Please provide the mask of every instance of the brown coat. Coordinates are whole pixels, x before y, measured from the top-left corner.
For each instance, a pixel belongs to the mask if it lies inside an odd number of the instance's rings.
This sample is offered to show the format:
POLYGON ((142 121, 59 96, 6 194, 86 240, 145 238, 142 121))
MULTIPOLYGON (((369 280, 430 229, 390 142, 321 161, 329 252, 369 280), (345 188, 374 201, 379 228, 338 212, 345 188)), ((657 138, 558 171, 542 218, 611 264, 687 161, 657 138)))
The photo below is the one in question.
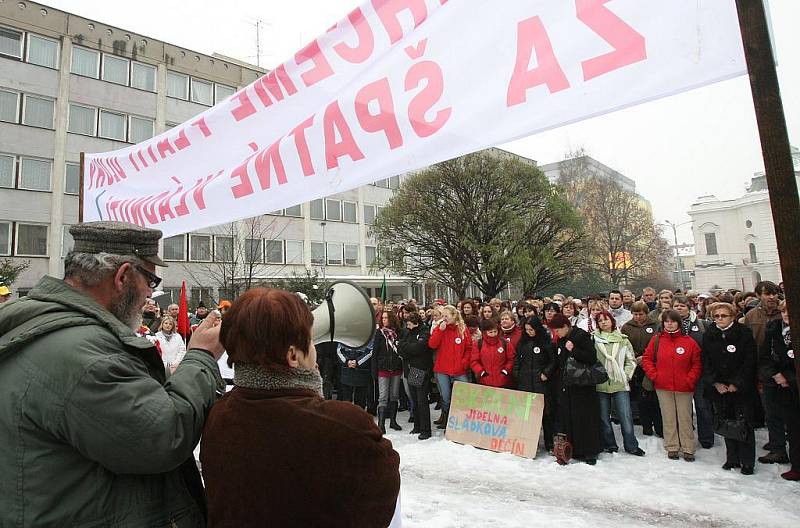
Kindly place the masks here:
POLYGON ((744 325, 748 327, 752 331, 758 350, 764 345, 766 336, 766 329, 768 322, 782 318, 781 313, 778 309, 772 314, 767 314, 763 307, 759 305, 748 311, 744 318, 744 325))
POLYGON ((210 528, 262 526, 289 527, 387 527, 392 519, 400 486, 399 457, 367 413, 348 402, 326 401, 313 391, 304 389, 259 390, 236 387, 213 407, 206 422, 201 448, 202 472, 207 489, 210 528))

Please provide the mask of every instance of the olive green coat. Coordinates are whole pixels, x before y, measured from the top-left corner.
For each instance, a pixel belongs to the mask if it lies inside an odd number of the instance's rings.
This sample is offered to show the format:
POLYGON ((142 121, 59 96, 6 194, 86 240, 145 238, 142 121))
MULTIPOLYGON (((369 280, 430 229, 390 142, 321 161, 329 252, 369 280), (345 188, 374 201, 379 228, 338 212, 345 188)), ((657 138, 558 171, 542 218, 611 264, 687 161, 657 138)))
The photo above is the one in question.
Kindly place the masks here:
POLYGON ((190 350, 176 372, 166 381, 163 365, 153 344, 141 338, 89 297, 60 280, 45 276, 26 297, 0 306, 0 498, 0 527, 20 526, 142 527, 147 526, 201 526, 205 524, 202 488, 193 456, 206 416, 222 385, 217 363, 204 351, 190 350))

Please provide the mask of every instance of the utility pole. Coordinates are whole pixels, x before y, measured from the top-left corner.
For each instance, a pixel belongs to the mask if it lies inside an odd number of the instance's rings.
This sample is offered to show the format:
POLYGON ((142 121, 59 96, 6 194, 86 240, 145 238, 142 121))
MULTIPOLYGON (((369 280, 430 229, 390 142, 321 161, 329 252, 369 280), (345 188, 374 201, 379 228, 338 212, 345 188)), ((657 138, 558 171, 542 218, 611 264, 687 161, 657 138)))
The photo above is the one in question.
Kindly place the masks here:
POLYGON ((322 235, 324 252, 323 253, 323 257, 322 272, 323 282, 327 281, 326 280, 326 276, 327 254, 327 248, 325 227, 328 224, 324 221, 319 223, 322 228, 322 235))
POLYGON ((668 220, 664 220, 664 225, 670 226, 672 229, 674 238, 675 260, 676 283, 681 288, 683 288, 682 271, 682 266, 679 254, 677 232, 677 228, 687 224, 692 223, 692 220, 676 224, 668 220))

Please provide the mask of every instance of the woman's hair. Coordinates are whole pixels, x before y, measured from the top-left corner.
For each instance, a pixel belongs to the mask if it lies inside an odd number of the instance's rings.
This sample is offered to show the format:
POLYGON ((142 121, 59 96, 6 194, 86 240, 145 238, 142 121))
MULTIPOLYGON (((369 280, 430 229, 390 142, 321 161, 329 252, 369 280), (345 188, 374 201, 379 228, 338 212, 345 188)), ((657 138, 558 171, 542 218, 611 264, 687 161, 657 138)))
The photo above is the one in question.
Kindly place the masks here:
POLYGON ((681 304, 688 307, 691 307, 691 303, 687 297, 683 295, 675 295, 673 298, 673 305, 676 304, 681 304))
POLYGON ((172 330, 173 332, 177 330, 177 324, 175 320, 171 316, 167 315, 163 316, 163 317, 159 326, 159 331, 163 331, 163 327, 165 322, 171 322, 172 324, 172 330))
POLYGON ((513 313, 509 310, 504 310, 500 312, 499 317, 501 319, 504 317, 508 317, 513 321, 515 321, 515 317, 513 313))
MULTIPOLYGON (((539 317, 533 316, 524 321, 524 325, 529 325, 534 329, 535 333, 535 338, 549 338, 549 333, 544 327, 541 320, 539 317)), ((526 333, 528 332, 523 331, 521 339, 533 339, 526 333)))
POLYGON ((674 321, 680 325, 682 324, 683 320, 682 316, 675 310, 673 309, 663 310, 660 317, 662 325, 668 320, 674 321))
POLYGON ((415 313, 410 313, 405 322, 409 322, 416 325, 421 325, 422 323, 422 318, 418 312, 413 312, 415 313))
POLYGON ((720 310, 724 310, 728 312, 732 317, 736 317, 737 313, 737 309, 732 304, 725 302, 717 302, 713 304, 708 308, 708 313, 712 315, 720 310))
POLYGON ((786 306, 786 302, 785 300, 781 300, 778 304, 778 309, 781 313, 782 312, 786 311, 787 307, 786 306))
POLYGON ((588 302, 588 308, 587 308, 590 313, 593 308, 599 309, 601 311, 605 310, 605 304, 602 300, 598 299, 594 299, 589 301, 588 302))
POLYGON ((563 314, 563 309, 568 306, 572 308, 574 312, 578 312, 578 310, 575 302, 572 298, 568 298, 562 303, 561 307, 561 311, 563 314))
POLYGON ((384 309, 381 316, 380 323, 381 327, 383 327, 383 314, 388 314, 388 327, 394 330, 399 330, 400 327, 398 317, 395 311, 391 309, 384 309))
POLYGON ((481 319, 485 318, 484 317, 483 314, 484 310, 488 307, 491 311, 492 316, 491 314, 490 318, 494 319, 498 319, 498 315, 497 311, 493 306, 489 304, 484 304, 480 309, 479 314, 481 319))
POLYGON ((570 327, 571 325, 569 318, 561 313, 556 313, 549 322, 548 325, 550 328, 555 329, 566 327, 570 327))
POLYGON ((479 328, 480 324, 480 320, 478 315, 472 314, 463 317, 467 328, 474 329, 479 328))
POLYGON ((491 319, 485 319, 480 322, 479 327, 482 332, 486 332, 492 330, 497 330, 499 325, 495 320, 491 319))
POLYGON ((612 323, 611 331, 617 330, 617 324, 615 319, 611 313, 607 310, 603 310, 595 316, 595 322, 597 325, 598 330, 599 328, 599 319, 602 317, 610 319, 612 323))
POLYGON ((460 334, 463 334, 466 328, 466 326, 460 312, 452 305, 447 305, 443 307, 443 311, 450 313, 451 317, 453 321, 457 326, 460 334))
POLYGON ((313 315, 301 298, 295 294, 283 290, 261 287, 249 290, 237 299, 224 315, 220 331, 220 342, 229 355, 229 363, 246 363, 257 364, 268 370, 287 371, 286 353, 292 345, 307 354, 311 344, 311 330, 313 322, 313 315))
POLYGON ((561 313, 562 311, 561 306, 556 302, 550 302, 546 304, 545 304, 542 309, 542 313, 548 310, 553 310, 557 313, 561 313))
POLYGON ((461 302, 461 310, 463 311, 465 305, 470 305, 472 309, 472 314, 478 314, 479 307, 475 301, 471 299, 466 299, 462 301, 461 302))
POLYGON ((642 312, 646 314, 650 312, 649 308, 645 302, 641 301, 635 301, 631 306, 630 310, 632 314, 633 313, 638 312, 642 312))

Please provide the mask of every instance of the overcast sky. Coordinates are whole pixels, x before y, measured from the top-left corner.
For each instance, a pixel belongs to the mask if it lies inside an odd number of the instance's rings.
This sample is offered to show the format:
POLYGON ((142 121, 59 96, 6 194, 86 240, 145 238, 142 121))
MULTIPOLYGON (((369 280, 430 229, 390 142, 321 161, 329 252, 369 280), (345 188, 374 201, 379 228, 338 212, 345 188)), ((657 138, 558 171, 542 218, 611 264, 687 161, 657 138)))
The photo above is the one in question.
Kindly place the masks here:
MULTIPOLYGON (((638 192, 651 201, 657 221, 683 222, 690 220, 686 212, 698 196, 709 193, 725 200, 739 196, 754 172, 764 170, 748 79, 741 77, 732 80, 571 125, 500 146, 544 164, 562 159, 567 151, 583 148, 593 157, 636 181, 638 192)), ((207 54, 217 52, 256 64, 256 20, 262 21, 260 65, 270 68, 277 65, 361 3, 357 0, 239 0, 235 2, 160 0, 139 0, 133 3, 103 0, 46 0, 48 5, 207 54)), ((800 0, 769 0, 779 65, 778 71, 790 140, 794 146, 800 146, 800 38, 797 27, 800 16, 800 0)), ((679 242, 692 242, 690 225, 679 229, 679 242)))

